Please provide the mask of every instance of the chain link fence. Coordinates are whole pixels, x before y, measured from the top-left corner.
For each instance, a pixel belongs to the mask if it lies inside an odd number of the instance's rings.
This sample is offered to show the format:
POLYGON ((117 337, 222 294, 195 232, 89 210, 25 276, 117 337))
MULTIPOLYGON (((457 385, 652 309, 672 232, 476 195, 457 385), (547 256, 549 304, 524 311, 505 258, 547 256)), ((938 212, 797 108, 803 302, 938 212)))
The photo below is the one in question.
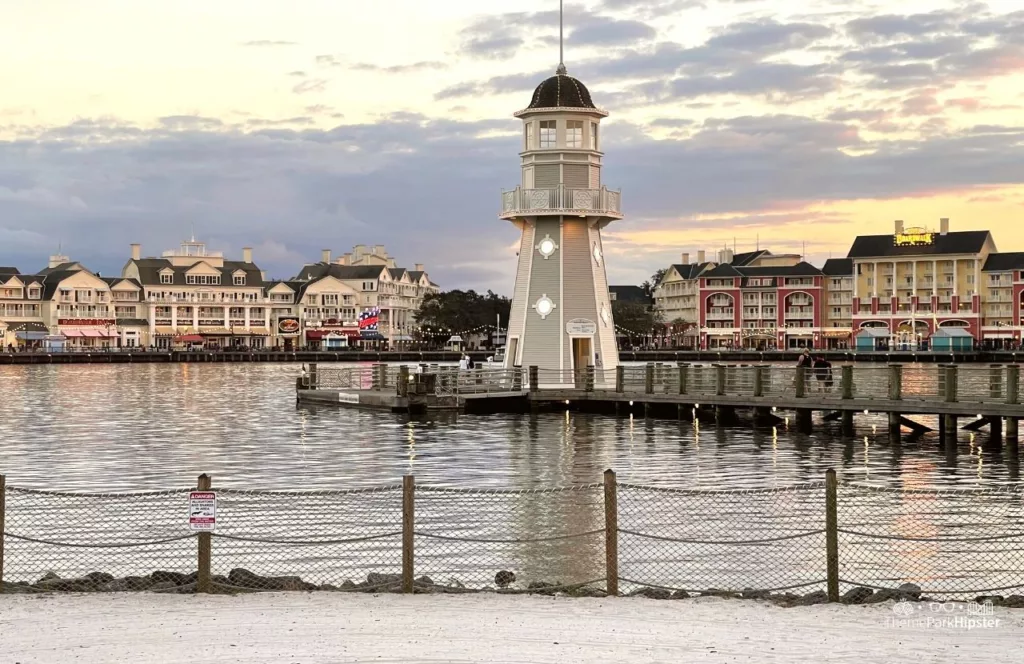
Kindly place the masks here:
POLYGON ((410 476, 400 485, 345 491, 251 491, 216 488, 216 528, 208 534, 189 530, 189 489, 121 494, 66 493, 7 487, 0 491, 0 581, 4 592, 96 591, 229 592, 280 590, 379 592, 561 592, 580 595, 635 594, 663 598, 702 594, 838 600, 840 592, 878 601, 904 595, 963 600, 996 593, 1024 607, 1024 490, 1018 485, 986 489, 943 491, 877 488, 823 481, 770 489, 702 491, 617 483, 610 470, 603 483, 534 490, 482 490, 417 486, 410 476))

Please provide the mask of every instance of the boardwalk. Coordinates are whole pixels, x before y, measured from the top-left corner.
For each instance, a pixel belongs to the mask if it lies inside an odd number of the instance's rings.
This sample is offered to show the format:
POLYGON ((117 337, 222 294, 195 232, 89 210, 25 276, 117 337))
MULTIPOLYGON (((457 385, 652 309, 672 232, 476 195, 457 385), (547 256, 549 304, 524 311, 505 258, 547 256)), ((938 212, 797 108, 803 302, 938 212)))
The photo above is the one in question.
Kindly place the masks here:
POLYGON ((563 405, 621 412, 624 407, 641 408, 647 414, 663 416, 674 405, 679 417, 690 417, 696 411, 711 410, 723 424, 739 409, 753 409, 756 418, 771 421, 778 411, 794 411, 798 427, 809 427, 813 411, 822 411, 851 431, 855 413, 888 413, 892 430, 906 425, 919 430, 927 428, 905 419, 905 415, 940 415, 940 429, 956 432, 961 417, 975 419, 974 427, 988 426, 993 434, 1002 432, 1004 420, 1007 434, 1016 437, 1018 420, 1023 418, 1019 365, 841 366, 827 371, 758 365, 650 365, 603 371, 591 367, 579 372, 548 371, 536 369, 459 371, 443 367, 370 367, 355 369, 316 367, 299 382, 299 399, 376 405, 359 399, 372 397, 393 410, 409 409, 410 404, 439 404, 472 410, 563 405))

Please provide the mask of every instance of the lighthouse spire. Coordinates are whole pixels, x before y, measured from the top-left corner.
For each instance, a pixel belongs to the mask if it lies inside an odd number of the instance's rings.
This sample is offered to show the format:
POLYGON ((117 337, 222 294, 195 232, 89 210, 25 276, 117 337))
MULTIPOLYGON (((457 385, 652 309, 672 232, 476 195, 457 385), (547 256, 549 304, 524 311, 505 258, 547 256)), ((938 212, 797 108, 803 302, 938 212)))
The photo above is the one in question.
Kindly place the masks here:
POLYGON ((560 5, 559 10, 559 64, 556 71, 556 75, 566 75, 567 71, 564 62, 564 22, 563 18, 564 14, 564 0, 559 0, 560 5))

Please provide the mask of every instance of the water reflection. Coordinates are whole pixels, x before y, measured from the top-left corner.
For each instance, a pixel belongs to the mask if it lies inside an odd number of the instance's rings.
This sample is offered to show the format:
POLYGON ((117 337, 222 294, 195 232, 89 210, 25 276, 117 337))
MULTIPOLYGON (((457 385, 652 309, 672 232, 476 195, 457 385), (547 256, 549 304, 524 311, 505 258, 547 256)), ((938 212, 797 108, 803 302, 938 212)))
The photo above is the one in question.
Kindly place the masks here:
MULTIPOLYGON (((857 415, 858 437, 842 438, 837 423, 817 423, 809 436, 787 428, 755 429, 747 422, 731 429, 700 422, 694 413, 684 420, 597 416, 566 411, 540 414, 472 416, 448 413, 419 418, 324 406, 296 405, 293 392, 296 365, 126 365, 10 366, 0 368, 0 394, 4 395, 4 417, 0 419, 0 467, 12 485, 77 490, 134 490, 190 485, 200 472, 211 472, 221 486, 264 488, 348 488, 397 483, 403 474, 414 473, 420 482, 448 486, 532 488, 596 482, 605 468, 615 468, 624 481, 668 486, 712 488, 769 487, 821 479, 826 468, 834 467, 848 480, 901 487, 912 469, 916 482, 933 487, 991 485, 1019 480, 1019 451, 985 434, 965 434, 957 445, 940 444, 935 434, 890 441, 883 416, 857 415)), ((934 427, 934 418, 916 418, 934 427)))

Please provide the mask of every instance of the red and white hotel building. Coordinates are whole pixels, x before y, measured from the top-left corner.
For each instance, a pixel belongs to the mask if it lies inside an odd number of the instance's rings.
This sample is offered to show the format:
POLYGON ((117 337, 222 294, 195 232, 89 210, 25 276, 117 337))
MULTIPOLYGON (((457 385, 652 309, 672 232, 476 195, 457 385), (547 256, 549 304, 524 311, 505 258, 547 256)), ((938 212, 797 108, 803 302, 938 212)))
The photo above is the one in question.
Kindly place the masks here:
POLYGON ((800 256, 779 256, 763 251, 735 255, 727 250, 718 253, 718 262, 705 262, 703 250, 692 265, 683 253, 683 264, 670 266, 655 292, 655 303, 666 323, 687 323, 693 329, 670 340, 674 346, 725 349, 853 348, 857 334, 870 327, 891 349, 925 346, 938 329, 955 327, 967 332, 978 346, 993 348, 1020 348, 1024 331, 1024 253, 998 253, 989 231, 950 232, 948 219, 941 219, 939 232, 905 227, 902 221, 895 222, 893 234, 856 237, 847 258, 829 260, 821 269, 802 261, 800 256))

